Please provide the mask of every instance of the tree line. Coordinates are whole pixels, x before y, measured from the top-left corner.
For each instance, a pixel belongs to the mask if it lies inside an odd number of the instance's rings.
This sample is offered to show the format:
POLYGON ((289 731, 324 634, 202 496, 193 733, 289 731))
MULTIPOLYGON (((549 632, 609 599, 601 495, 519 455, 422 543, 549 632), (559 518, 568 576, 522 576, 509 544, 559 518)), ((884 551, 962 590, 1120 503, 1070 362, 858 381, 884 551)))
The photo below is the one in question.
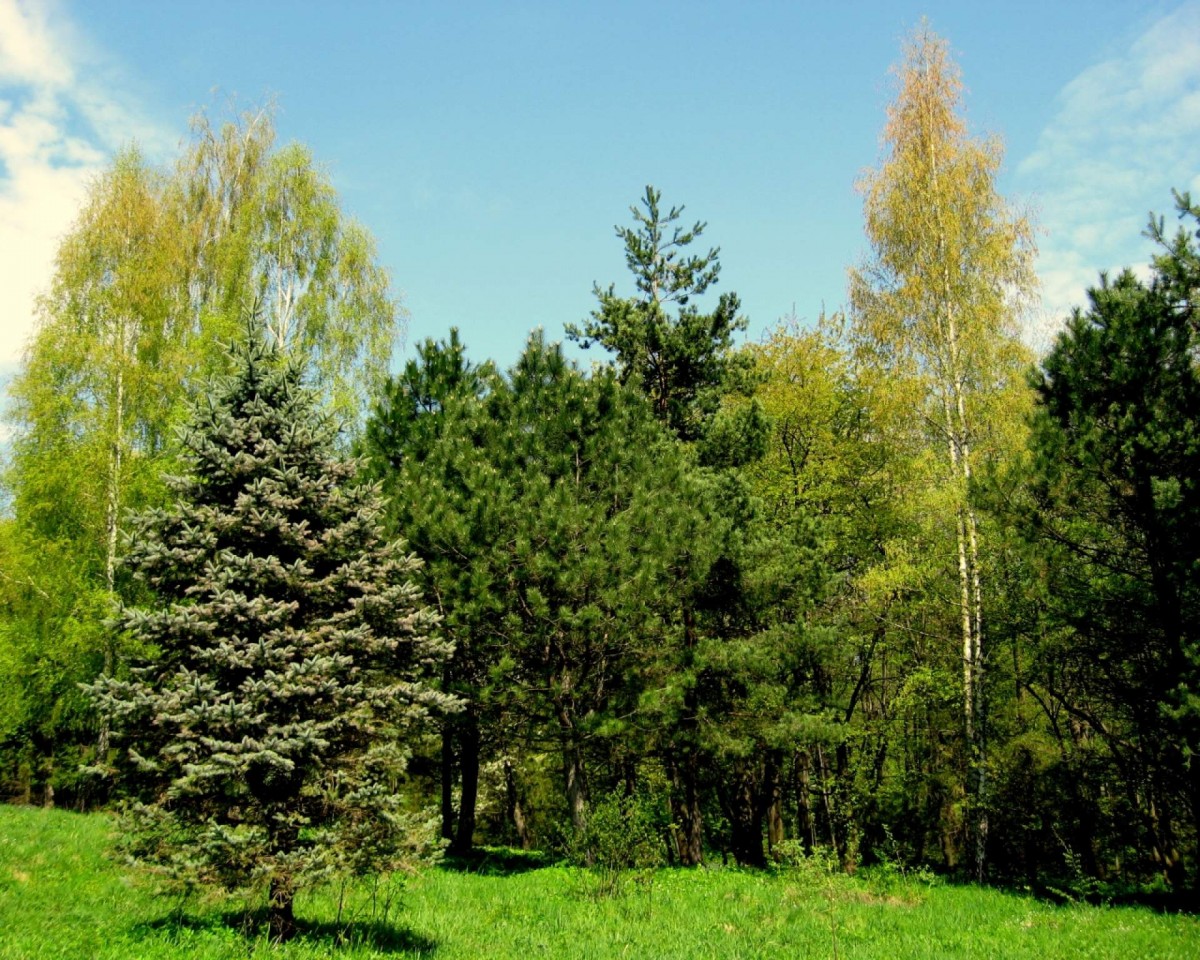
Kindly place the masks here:
POLYGON ((12 799, 92 806, 130 792, 96 691, 131 683, 170 646, 112 613, 164 604, 162 588, 132 574, 149 562, 129 517, 166 504, 190 455, 176 430, 231 360, 221 344, 261 342, 305 370, 322 410, 348 425, 332 443, 384 497, 383 527, 420 561, 403 569, 439 622, 428 682, 424 725, 401 724, 409 757, 386 776, 390 798, 411 814, 427 808, 451 853, 494 842, 574 849, 611 812, 629 836, 657 836, 657 855, 681 866, 730 857, 744 866, 827 847, 846 869, 882 859, 932 865, 983 880, 1195 890, 1200 826, 1198 590, 1200 437, 1198 206, 1178 194, 1179 231, 1152 220, 1146 237, 1156 250, 1149 276, 1102 276, 1041 359, 1020 340, 1021 315, 1036 299, 1033 229, 995 190, 1003 152, 997 139, 972 137, 962 117, 960 76, 941 39, 922 27, 907 43, 878 166, 860 179, 869 253, 850 273, 847 309, 808 325, 784 319, 761 341, 738 344, 745 322, 704 231, 650 186, 617 231, 630 272, 625 284, 597 287, 594 313, 564 335, 597 359, 586 370, 537 332, 508 371, 471 358, 457 331, 422 343, 399 372, 386 372, 399 313, 365 230, 342 217, 327 179, 302 147, 277 147, 265 112, 215 126, 202 118, 177 168, 164 173, 128 151, 96 183, 60 254, 10 406, 17 431, 4 481, 12 509, 0 524, 0 779, 12 799))

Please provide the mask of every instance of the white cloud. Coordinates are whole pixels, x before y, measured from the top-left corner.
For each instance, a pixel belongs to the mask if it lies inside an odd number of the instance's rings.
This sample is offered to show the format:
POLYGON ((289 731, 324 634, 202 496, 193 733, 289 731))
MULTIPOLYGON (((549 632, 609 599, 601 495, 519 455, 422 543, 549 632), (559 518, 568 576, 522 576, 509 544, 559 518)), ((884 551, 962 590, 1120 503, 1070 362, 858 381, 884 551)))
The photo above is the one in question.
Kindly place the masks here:
POLYGON ((49 285, 56 246, 77 213, 89 183, 114 149, 134 138, 153 156, 168 146, 169 135, 144 119, 112 65, 73 34, 68 20, 53 3, 30 0, 0 0, 0 249, 5 253, 0 259, 0 367, 17 363, 33 327, 34 298, 49 285))
POLYGON ((1089 67, 1063 88, 1058 97, 1058 113, 1041 134, 1035 151, 1016 167, 1017 190, 1037 197, 1043 231, 1038 267, 1043 286, 1043 313, 1031 334, 1039 341, 1059 325, 1072 306, 1084 306, 1086 288, 1095 284, 1101 270, 1112 272, 1128 265, 1144 271, 1151 243, 1141 235, 1150 211, 1172 214, 1171 188, 1191 189, 1200 178, 1200 2, 1191 0, 1155 22, 1119 56, 1089 67))
POLYGON ((43 5, 34 5, 18 0, 5 0, 0 6, 0 80, 7 82, 13 81, 61 86, 70 82, 71 73, 68 63, 52 39, 48 27, 48 9, 43 5))

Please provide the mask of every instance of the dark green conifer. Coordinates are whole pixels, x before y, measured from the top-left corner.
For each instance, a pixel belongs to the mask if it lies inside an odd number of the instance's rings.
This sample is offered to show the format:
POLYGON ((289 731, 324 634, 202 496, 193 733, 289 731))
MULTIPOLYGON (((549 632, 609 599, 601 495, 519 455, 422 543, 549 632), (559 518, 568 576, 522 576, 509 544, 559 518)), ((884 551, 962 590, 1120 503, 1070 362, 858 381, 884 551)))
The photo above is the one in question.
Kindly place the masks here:
POLYGON ((379 490, 352 482, 357 466, 334 455, 335 427, 319 414, 314 395, 301 383, 301 369, 255 343, 237 357, 236 371, 201 404, 184 439, 190 473, 173 481, 175 504, 137 516, 125 562, 159 599, 153 606, 122 608, 117 625, 158 654, 126 679, 104 678, 90 689, 126 746, 128 785, 137 799, 129 806, 126 848, 132 859, 183 885, 210 884, 237 891, 267 890, 271 935, 282 940, 294 935, 293 900, 297 889, 335 876, 388 870, 412 855, 421 831, 395 792, 408 758, 407 742, 429 711, 456 708, 456 700, 432 688, 424 678, 450 654, 450 644, 429 635, 435 621, 409 580, 418 561, 381 537, 379 490))
MULTIPOLYGON (((1148 868, 1159 871, 1176 890, 1197 884, 1200 855, 1200 535, 1200 349, 1195 294, 1200 285, 1196 239, 1200 213, 1185 194, 1176 196, 1181 216, 1190 222, 1172 238, 1158 219, 1148 232, 1162 247, 1146 283, 1127 270, 1089 291, 1089 309, 1074 311, 1034 380, 1038 401, 1032 434, 1034 502, 1025 519, 1046 582, 1049 623, 1034 666, 1045 693, 1105 748, 1088 750, 1084 778, 1090 782, 1106 752, 1112 765, 1100 784, 1086 783, 1090 796, 1112 796, 1090 815, 1093 823, 1109 817, 1118 825, 1118 858, 1137 870, 1136 851, 1150 850, 1148 868)), ((1085 858, 1098 848, 1089 835, 1085 858)))

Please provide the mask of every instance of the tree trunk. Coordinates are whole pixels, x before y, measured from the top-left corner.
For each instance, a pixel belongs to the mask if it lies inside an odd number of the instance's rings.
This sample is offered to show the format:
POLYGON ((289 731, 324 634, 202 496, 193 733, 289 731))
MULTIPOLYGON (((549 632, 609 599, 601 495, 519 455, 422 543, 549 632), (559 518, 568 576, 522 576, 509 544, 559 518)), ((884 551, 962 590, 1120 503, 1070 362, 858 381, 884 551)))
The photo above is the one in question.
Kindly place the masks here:
POLYGON ((566 798, 574 830, 582 831, 586 825, 587 791, 583 758, 571 710, 565 702, 559 702, 557 709, 562 737, 563 763, 563 772, 566 798))
POLYGON ((818 744, 816 751, 820 781, 820 785, 830 845, 837 853, 840 861, 844 855, 844 851, 839 841, 836 828, 834 804, 830 786, 830 773, 823 749, 818 744))
MULTIPOLYGON (((970 745, 973 774, 973 810, 972 825, 976 880, 981 883, 985 880, 987 843, 989 828, 986 744, 985 703, 983 697, 985 665, 983 643, 983 623, 980 566, 976 518, 973 509, 968 502, 966 509, 968 536, 968 549, 972 574, 973 606, 972 653, 974 664, 973 714, 975 722, 973 739, 970 745)), ((967 449, 964 443, 964 475, 969 484, 971 475, 967 449)))
MULTIPOLYGON (((986 809, 987 788, 982 715, 983 625, 981 585, 976 517, 969 501, 971 476, 970 447, 971 431, 966 409, 966 386, 959 325, 951 281, 943 210, 939 204, 933 204, 938 262, 941 266, 940 289, 935 309, 939 333, 944 339, 942 347, 943 399, 946 433, 954 482, 963 484, 962 500, 955 517, 959 563, 963 643, 964 714, 968 765, 966 781, 968 826, 973 844, 976 880, 982 882, 985 873, 988 824, 986 809)), ((939 160, 935 138, 927 139, 929 165, 934 194, 938 196, 939 160)))
POLYGON ((807 750, 801 750, 796 753, 794 760, 795 790, 797 806, 797 830, 806 854, 810 854, 816 845, 815 821, 812 812, 810 781, 811 757, 807 750))
POLYGON ((785 829, 783 813, 783 788, 777 771, 773 770, 771 780, 768 787, 769 793, 769 804, 767 812, 767 830, 768 848, 773 852, 778 845, 785 840, 785 829))
MULTIPOLYGON (((114 401, 114 429, 110 450, 110 459, 106 495, 106 536, 105 581, 110 600, 115 599, 115 582, 117 555, 119 540, 123 428, 125 331, 123 321, 118 327, 119 348, 114 401)), ((109 718, 106 714, 101 717, 97 743, 97 761, 102 764, 107 760, 111 735, 109 718)), ((106 630, 104 643, 103 676, 110 677, 114 673, 116 656, 113 637, 114 631, 106 630)))
POLYGON ((453 720, 448 717, 443 720, 442 731, 441 760, 441 827, 440 834, 443 839, 452 840, 454 836, 454 821, 455 817, 453 802, 454 754, 453 720))
POLYGON ((462 718, 460 729, 461 795, 457 831, 450 848, 451 853, 461 855, 469 853, 472 849, 475 829, 480 765, 480 732, 474 711, 469 707, 462 718))
POLYGON ((527 850, 532 848, 532 839, 529 833, 517 787, 514 768, 510 758, 506 755, 503 760, 503 765, 506 801, 508 817, 514 828, 519 843, 522 849, 527 850))
POLYGON ((675 844, 681 866, 699 866, 703 864, 702 821, 697 784, 698 778, 698 760, 694 750, 680 751, 672 746, 671 755, 668 759, 668 772, 672 783, 671 800, 672 815, 675 826, 675 844))
POLYGON ((583 764, 576 745, 570 745, 565 748, 564 762, 566 785, 566 794, 573 826, 576 831, 582 831, 586 825, 586 794, 583 764))
MULTIPOLYGON (((699 792, 699 759, 697 745, 696 720, 699 708, 695 687, 692 683, 685 691, 683 709, 675 736, 668 746, 667 767, 672 784, 671 799, 673 818, 676 825, 675 838, 680 866, 699 866, 703 864, 703 826, 699 792)), ((683 607, 685 667, 691 670, 693 651, 697 643, 697 631, 694 611, 686 601, 683 607)))
POLYGON ((268 924, 270 941, 277 943, 287 942, 294 938, 297 932, 297 927, 294 915, 294 890, 290 884, 273 878, 270 884, 268 910, 268 924))
POLYGON ((730 825, 731 839, 731 848, 738 865, 750 867, 764 867, 766 862, 763 846, 763 821, 765 810, 755 778, 749 770, 744 770, 736 773, 732 791, 726 795, 725 808, 730 825))

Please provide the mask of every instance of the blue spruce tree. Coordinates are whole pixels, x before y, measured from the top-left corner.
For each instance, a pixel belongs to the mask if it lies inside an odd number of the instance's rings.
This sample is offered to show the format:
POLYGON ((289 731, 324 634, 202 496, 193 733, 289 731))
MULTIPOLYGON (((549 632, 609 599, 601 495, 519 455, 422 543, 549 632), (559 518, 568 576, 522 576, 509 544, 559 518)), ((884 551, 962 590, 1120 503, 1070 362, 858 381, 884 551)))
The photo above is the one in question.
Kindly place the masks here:
POLYGON ((189 473, 173 481, 174 505, 136 517, 125 561, 157 601, 120 610, 117 626, 156 654, 125 678, 103 678, 90 689, 124 748, 118 762, 132 796, 124 842, 130 857, 178 884, 212 884, 230 891, 266 891, 271 936, 284 941, 296 933, 293 905, 296 890, 339 876, 386 870, 413 855, 421 833, 395 791, 407 765, 407 744, 430 712, 457 709, 459 702, 426 682, 451 652, 450 644, 429 634, 435 623, 410 580, 418 561, 381 535, 382 503, 376 488, 354 483, 356 465, 335 455, 336 426, 321 415, 299 367, 254 342, 238 356, 235 373, 202 402, 185 437, 189 473))

